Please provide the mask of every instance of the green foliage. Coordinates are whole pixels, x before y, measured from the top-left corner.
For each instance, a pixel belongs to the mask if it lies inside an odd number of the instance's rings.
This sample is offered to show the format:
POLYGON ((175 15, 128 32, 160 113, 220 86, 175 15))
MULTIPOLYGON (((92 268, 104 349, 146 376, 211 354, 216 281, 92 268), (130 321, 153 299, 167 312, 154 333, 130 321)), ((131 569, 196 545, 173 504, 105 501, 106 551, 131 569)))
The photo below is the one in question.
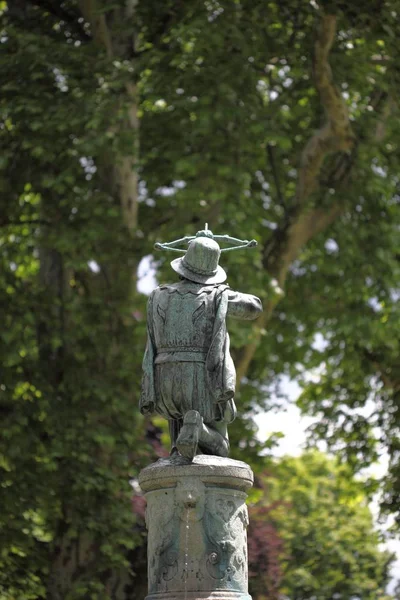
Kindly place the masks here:
POLYGON ((261 480, 266 488, 265 498, 251 508, 251 523, 249 546, 250 569, 255 569, 257 576, 250 580, 254 598, 281 598, 282 594, 292 600, 343 598, 348 600, 358 598, 375 600, 389 598, 384 591, 388 576, 388 567, 393 557, 386 551, 379 550, 380 536, 375 530, 363 482, 352 477, 349 468, 342 465, 317 452, 309 452, 297 458, 285 457, 274 462, 267 476, 261 480), (284 541, 278 549, 280 559, 278 572, 271 578, 271 566, 268 562, 268 548, 274 540, 273 532, 284 541), (259 557, 262 534, 269 536, 264 541, 267 561, 253 561, 259 557))

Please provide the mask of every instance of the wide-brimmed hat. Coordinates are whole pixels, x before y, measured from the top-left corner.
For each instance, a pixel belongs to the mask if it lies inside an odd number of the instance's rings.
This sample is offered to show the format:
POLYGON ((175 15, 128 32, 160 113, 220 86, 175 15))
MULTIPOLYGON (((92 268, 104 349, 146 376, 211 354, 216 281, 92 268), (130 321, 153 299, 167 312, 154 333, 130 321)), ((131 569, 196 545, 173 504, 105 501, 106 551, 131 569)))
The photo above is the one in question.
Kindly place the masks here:
POLYGON ((218 264, 221 251, 218 243, 212 239, 205 237, 198 237, 189 242, 189 246, 184 256, 174 260, 171 263, 172 268, 178 273, 187 279, 196 283, 211 284, 221 283, 226 280, 227 275, 223 268, 218 264))

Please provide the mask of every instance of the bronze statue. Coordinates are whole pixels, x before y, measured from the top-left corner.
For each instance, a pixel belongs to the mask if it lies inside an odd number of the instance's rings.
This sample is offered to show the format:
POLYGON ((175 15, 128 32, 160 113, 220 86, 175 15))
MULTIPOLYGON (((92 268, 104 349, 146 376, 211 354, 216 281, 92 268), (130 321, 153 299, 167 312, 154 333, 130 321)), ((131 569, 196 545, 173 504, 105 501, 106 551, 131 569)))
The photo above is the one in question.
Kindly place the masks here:
POLYGON ((225 235, 213 235, 206 225, 205 229, 192 236, 164 244, 156 243, 155 248, 183 252, 184 256, 171 261, 171 266, 180 276, 178 283, 162 285, 155 289, 149 297, 147 315, 148 337, 143 364, 143 376, 140 409, 143 414, 158 413, 168 419, 172 446, 171 454, 178 453, 190 460, 198 453, 227 456, 229 452, 227 425, 234 420, 236 413, 234 399, 236 376, 235 368, 229 350, 229 335, 226 328, 226 316, 250 321, 256 318, 262 310, 261 301, 255 296, 233 291, 224 283, 227 277, 222 267, 218 265, 221 252, 256 246, 256 241, 244 241, 225 235), (221 249, 217 241, 232 243, 232 247, 221 249), (188 247, 185 251, 177 246, 188 243, 188 247))

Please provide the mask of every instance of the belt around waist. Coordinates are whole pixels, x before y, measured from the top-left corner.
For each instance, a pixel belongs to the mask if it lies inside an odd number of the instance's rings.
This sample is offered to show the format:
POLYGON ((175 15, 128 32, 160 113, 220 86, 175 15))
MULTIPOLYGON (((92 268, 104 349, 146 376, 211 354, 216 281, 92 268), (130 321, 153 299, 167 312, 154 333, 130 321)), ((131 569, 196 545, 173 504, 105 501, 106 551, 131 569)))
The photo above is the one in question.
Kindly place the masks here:
POLYGON ((157 350, 157 355, 155 359, 155 364, 160 364, 168 362, 205 362, 206 360, 208 349, 196 348, 161 348, 157 350))

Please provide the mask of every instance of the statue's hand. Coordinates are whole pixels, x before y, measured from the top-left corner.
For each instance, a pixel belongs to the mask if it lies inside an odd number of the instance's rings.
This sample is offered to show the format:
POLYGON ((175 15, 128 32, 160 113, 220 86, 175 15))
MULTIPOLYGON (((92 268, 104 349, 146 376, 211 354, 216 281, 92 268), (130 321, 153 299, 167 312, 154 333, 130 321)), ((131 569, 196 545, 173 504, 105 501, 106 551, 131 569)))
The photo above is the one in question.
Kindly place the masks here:
POLYGON ((155 412, 155 408, 154 403, 151 402, 147 404, 142 404, 140 408, 140 411, 144 416, 153 414, 155 412))
POLYGON ((257 246, 257 241, 253 239, 254 240, 249 241, 247 245, 249 246, 247 247, 253 247, 257 246))
POLYGON ((158 250, 162 250, 163 248, 163 247, 162 243, 156 242, 154 246, 154 248, 158 250))

